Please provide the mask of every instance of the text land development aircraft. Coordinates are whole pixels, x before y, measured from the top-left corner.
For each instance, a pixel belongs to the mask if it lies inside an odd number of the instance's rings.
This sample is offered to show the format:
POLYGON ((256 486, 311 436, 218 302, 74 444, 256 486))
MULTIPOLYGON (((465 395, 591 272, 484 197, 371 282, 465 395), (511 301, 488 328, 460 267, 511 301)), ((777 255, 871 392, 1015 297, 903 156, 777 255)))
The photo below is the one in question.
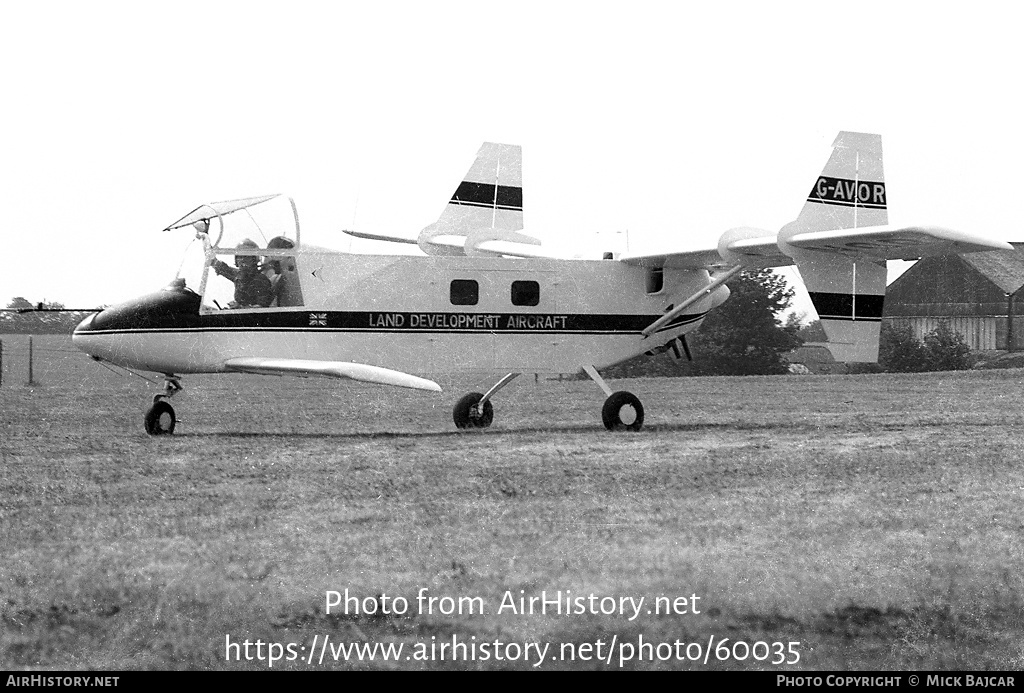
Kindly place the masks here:
POLYGON ((363 255, 301 244, 298 216, 289 197, 267 196, 202 205, 166 228, 194 230, 196 238, 177 278, 162 290, 91 314, 74 330, 73 343, 99 361, 163 374, 165 386, 144 416, 148 434, 172 433, 177 419, 168 400, 181 389, 179 373, 231 373, 332 377, 439 392, 432 374, 500 374, 488 392, 467 394, 454 405, 453 420, 458 428, 486 427, 493 421, 492 397, 520 373, 571 373, 583 369, 606 393, 601 417, 608 430, 640 430, 645 416, 641 401, 631 392, 613 392, 597 371, 645 352, 667 350, 689 357, 685 336, 730 295, 725 283, 743 269, 797 265, 828 338, 824 345, 842 362, 876 362, 886 280, 885 260, 1013 248, 1003 240, 932 226, 889 227, 880 135, 841 131, 797 218, 777 232, 742 227, 726 231, 715 246, 588 260, 554 257, 524 232, 520 146, 486 143, 439 218, 413 239, 348 232, 365 238, 417 244, 425 255, 363 255), (263 211, 276 206, 289 218, 285 228, 272 228, 263 211))

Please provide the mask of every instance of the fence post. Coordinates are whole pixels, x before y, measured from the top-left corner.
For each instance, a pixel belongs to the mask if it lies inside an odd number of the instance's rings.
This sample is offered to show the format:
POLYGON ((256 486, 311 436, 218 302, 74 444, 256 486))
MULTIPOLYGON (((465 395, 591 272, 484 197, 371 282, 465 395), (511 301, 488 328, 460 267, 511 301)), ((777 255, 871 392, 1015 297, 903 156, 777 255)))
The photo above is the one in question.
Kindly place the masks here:
POLYGON ((32 336, 29 336, 28 380, 28 385, 34 385, 33 376, 33 340, 32 336))

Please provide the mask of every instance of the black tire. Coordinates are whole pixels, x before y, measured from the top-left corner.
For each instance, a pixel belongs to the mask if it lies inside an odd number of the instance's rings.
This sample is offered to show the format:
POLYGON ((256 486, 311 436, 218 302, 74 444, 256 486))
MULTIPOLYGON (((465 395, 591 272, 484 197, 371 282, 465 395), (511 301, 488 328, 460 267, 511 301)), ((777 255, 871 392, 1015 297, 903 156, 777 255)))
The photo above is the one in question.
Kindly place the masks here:
POLYGON ((484 396, 480 393, 469 393, 460 399, 453 408, 453 418, 456 426, 461 429, 472 428, 485 428, 490 426, 493 420, 493 407, 490 400, 484 403, 482 412, 476 412, 476 405, 484 396))
POLYGON ((158 400, 147 411, 145 415, 144 422, 146 432, 150 435, 168 435, 173 433, 176 423, 176 417, 173 407, 167 402, 163 400, 158 400))
POLYGON ((606 399, 602 409, 602 416, 605 427, 610 431, 620 430, 639 431, 643 425, 644 417, 644 409, 639 399, 629 391, 620 391, 614 393, 606 399))

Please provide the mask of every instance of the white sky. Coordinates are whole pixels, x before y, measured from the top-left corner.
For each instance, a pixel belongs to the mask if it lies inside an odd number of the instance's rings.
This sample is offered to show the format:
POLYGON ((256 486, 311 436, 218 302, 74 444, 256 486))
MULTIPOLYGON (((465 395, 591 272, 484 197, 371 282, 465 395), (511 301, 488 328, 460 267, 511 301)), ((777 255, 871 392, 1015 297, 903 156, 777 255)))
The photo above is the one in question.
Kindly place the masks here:
POLYGON ((5 4, 0 34, 1 125, 0 206, 4 225, 0 304, 15 296, 85 307, 115 302, 160 288, 175 274, 190 236, 160 233, 163 227, 202 203, 275 192, 290 193, 298 205, 305 242, 371 253, 379 244, 348 240, 341 228, 413 237, 437 217, 484 140, 523 145, 526 230, 553 245, 610 249, 628 228, 631 251, 712 244, 725 229, 746 224, 776 230, 797 215, 840 129, 882 133, 891 223, 934 223, 1024 240, 1016 199, 1024 184, 1024 142, 1020 139, 1023 7, 1018 3, 852 2, 427 2, 96 2, 22 2, 5 4))

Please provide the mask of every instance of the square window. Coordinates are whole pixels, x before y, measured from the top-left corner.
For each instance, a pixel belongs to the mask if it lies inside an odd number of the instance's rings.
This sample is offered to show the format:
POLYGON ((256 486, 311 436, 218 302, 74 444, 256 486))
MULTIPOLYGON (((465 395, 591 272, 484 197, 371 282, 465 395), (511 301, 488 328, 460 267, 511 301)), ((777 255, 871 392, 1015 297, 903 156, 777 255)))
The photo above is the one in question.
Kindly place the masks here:
POLYGON ((474 280, 452 280, 450 287, 450 300, 453 305, 477 305, 479 298, 479 291, 478 282, 474 280))
POLYGON ((513 281, 511 289, 511 298, 513 305, 522 306, 536 306, 539 304, 540 294, 539 283, 535 281, 527 281, 513 281))
POLYGON ((662 267, 656 267, 648 270, 646 284, 646 292, 649 294, 653 294, 660 293, 664 287, 664 272, 662 267))

